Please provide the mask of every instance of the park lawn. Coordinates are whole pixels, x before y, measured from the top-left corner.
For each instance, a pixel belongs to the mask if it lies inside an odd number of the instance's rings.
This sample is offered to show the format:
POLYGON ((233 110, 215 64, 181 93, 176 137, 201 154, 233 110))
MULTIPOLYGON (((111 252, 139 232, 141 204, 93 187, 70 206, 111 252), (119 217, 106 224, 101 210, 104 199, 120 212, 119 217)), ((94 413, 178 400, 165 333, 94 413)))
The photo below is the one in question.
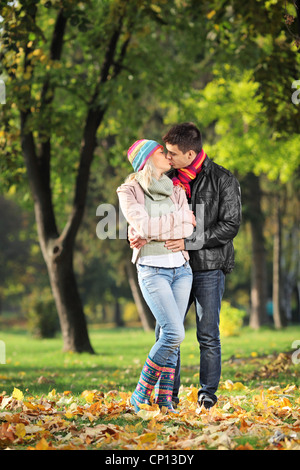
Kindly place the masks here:
POLYGON ((300 344, 300 326, 277 331, 266 327, 256 332, 244 327, 238 336, 222 339, 223 361, 221 382, 218 392, 219 400, 217 406, 209 411, 197 409, 197 400, 199 352, 194 329, 188 329, 182 348, 182 382, 179 415, 163 415, 154 408, 142 410, 140 416, 136 416, 128 404, 128 399, 136 384, 141 368, 154 340, 154 333, 132 328, 90 330, 91 341, 97 355, 62 353, 61 338, 47 339, 35 339, 23 330, 2 331, 0 338, 6 345, 6 364, 0 365, 0 448, 39 448, 133 449, 237 449, 300 448, 300 386, 299 369, 300 355, 296 341, 300 344))

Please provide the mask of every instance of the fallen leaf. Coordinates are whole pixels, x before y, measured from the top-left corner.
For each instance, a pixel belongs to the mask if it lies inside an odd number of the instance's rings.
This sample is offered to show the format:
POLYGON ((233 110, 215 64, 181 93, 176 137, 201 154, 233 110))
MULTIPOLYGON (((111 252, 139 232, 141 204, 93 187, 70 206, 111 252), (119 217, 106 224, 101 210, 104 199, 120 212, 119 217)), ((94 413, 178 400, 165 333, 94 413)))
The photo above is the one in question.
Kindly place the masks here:
POLYGON ((147 443, 149 443, 155 441, 157 438, 157 434, 153 432, 149 432, 149 433, 142 434, 138 439, 142 444, 147 443))
POLYGON ((247 442, 245 445, 240 445, 235 448, 235 450, 254 450, 253 446, 247 442))
POLYGON ((18 438, 22 438, 26 435, 26 431, 25 426, 23 423, 18 423, 16 424, 15 433, 18 438))
POLYGON ((23 401, 24 397, 23 392, 16 388, 14 388, 13 392, 12 397, 19 401, 23 401))
POLYGON ((53 446, 47 442, 45 438, 43 438, 36 444, 35 449, 38 450, 49 450, 54 447, 53 446))
POLYGON ((145 410, 141 409, 137 414, 141 419, 145 420, 149 420, 154 418, 160 414, 160 410, 152 410, 154 411, 149 410, 145 410))

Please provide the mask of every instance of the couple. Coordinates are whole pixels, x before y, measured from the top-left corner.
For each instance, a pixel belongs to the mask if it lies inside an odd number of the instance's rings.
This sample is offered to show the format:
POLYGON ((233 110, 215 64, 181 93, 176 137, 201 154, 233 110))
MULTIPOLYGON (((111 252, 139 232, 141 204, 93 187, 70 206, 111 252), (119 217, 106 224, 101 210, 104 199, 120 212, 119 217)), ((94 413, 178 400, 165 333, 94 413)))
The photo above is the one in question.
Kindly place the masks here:
POLYGON ((135 172, 117 190, 121 209, 129 225, 129 240, 133 251, 132 262, 136 264, 140 289, 159 326, 159 335, 146 360, 137 385, 131 397, 131 403, 137 413, 142 403, 150 403, 151 392, 155 389, 155 403, 173 412, 179 401, 178 396, 180 381, 180 345, 184 338, 184 317, 194 301, 196 312, 197 338, 200 346, 200 389, 198 393, 198 404, 208 409, 218 401, 215 393, 218 387, 221 371, 221 350, 219 332, 219 316, 226 274, 233 270, 234 262, 233 238, 237 235, 241 220, 241 203, 239 183, 229 171, 211 161, 202 148, 201 133, 193 123, 184 123, 173 126, 163 138, 167 151, 166 155, 163 146, 152 140, 139 140, 128 149, 128 158, 135 172), (201 213, 202 220, 196 220, 198 205, 204 209, 201 213))

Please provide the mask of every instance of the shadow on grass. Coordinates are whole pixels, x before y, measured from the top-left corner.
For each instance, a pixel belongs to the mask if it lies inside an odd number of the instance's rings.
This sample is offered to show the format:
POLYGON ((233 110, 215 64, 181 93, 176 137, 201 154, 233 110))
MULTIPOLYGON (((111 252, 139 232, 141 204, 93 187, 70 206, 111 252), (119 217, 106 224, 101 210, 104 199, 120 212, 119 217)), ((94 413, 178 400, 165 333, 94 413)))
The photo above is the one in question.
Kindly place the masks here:
POLYGON ((10 395, 15 387, 30 394, 37 395, 47 394, 54 389, 59 393, 66 391, 70 391, 75 395, 79 395, 85 390, 92 390, 96 389, 105 393, 113 389, 128 391, 133 390, 136 385, 140 371, 140 368, 128 371, 126 368, 118 369, 112 366, 100 367, 96 369, 88 366, 79 368, 75 366, 64 368, 50 367, 38 369, 33 366, 14 367, 10 369, 0 369, 0 393, 3 391, 10 395))

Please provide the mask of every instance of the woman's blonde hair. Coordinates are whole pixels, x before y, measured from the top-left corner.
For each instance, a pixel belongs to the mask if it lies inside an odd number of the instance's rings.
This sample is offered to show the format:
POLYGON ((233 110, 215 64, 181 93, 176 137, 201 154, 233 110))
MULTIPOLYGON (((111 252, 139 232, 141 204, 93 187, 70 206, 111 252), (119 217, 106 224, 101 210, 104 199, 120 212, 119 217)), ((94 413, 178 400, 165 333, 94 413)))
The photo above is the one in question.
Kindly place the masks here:
POLYGON ((133 173, 128 176, 125 181, 125 183, 127 183, 136 179, 137 175, 139 175, 139 178, 142 178, 144 188, 148 188, 149 187, 151 183, 153 178, 156 177, 157 173, 156 169, 152 161, 151 156, 147 161, 143 169, 138 172, 133 173))

